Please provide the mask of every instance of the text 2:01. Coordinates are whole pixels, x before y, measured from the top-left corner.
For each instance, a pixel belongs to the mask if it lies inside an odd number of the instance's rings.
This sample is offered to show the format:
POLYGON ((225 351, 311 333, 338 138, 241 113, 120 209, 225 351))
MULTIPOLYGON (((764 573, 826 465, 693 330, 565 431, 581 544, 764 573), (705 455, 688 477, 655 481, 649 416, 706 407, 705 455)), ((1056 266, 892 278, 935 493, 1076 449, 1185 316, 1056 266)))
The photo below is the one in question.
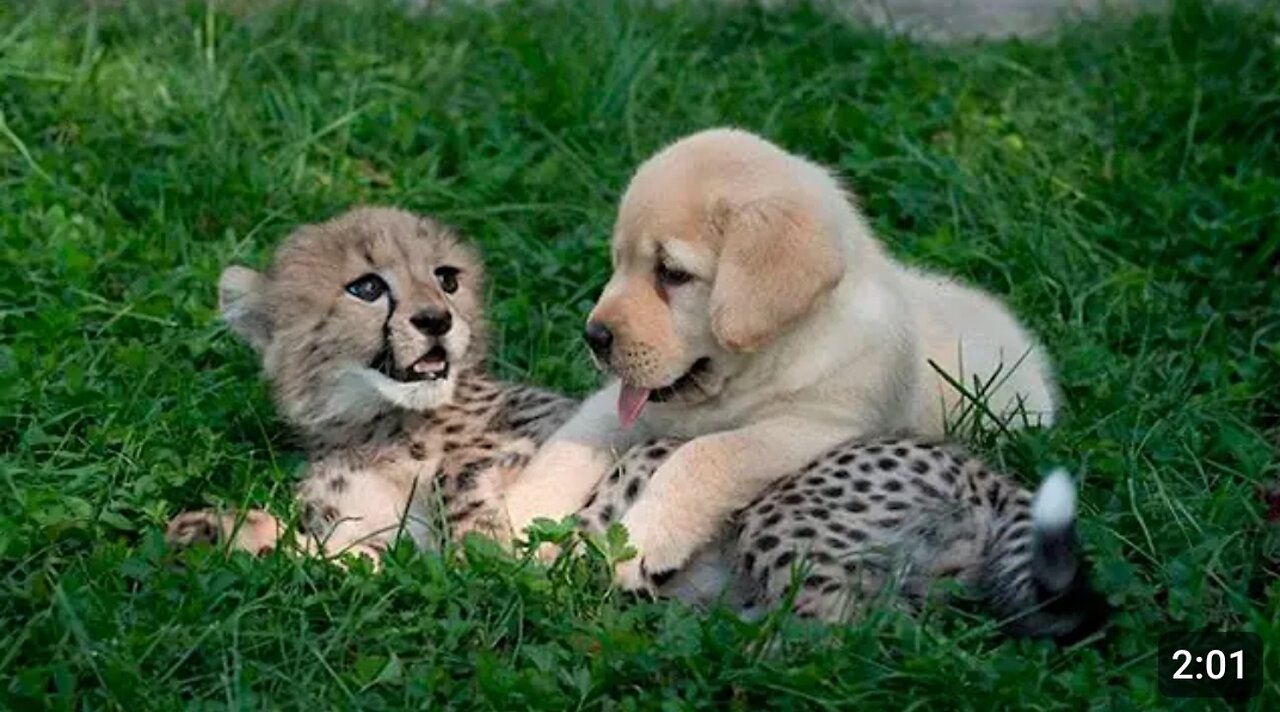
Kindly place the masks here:
MULTIPOLYGON (((1237 666, 1236 679, 1244 679, 1244 650, 1233 652, 1228 656, 1220 650, 1210 650, 1205 656, 1205 675, 1214 680, 1221 679, 1226 675, 1226 662, 1228 657, 1235 660, 1237 666), (1215 672, 1214 661, 1215 655, 1219 663, 1215 672)), ((1199 678, 1183 671, 1192 663, 1194 657, 1190 651, 1184 649, 1175 651, 1173 657, 1176 661, 1180 656, 1186 659, 1174 674, 1174 679, 1182 679, 1189 680, 1199 678)))

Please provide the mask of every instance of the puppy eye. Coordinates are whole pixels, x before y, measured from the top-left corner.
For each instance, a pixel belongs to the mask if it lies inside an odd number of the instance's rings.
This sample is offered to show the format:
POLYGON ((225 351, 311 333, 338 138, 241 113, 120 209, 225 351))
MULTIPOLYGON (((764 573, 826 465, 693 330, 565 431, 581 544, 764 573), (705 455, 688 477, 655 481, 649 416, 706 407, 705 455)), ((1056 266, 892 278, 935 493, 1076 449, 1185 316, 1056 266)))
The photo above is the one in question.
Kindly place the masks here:
POLYGON ((447 294, 451 294, 457 291, 459 285, 458 281, 459 269, 454 267, 443 266, 436 269, 434 273, 442 290, 447 294))
POLYGON ((662 262, 659 262, 656 269, 656 275, 659 283, 665 287, 675 287, 688 283, 694 279, 693 275, 680 269, 671 267, 662 262))
POLYGON ((370 273, 362 276, 346 285, 346 292, 366 302, 375 302, 390 290, 387 284, 379 275, 370 273))

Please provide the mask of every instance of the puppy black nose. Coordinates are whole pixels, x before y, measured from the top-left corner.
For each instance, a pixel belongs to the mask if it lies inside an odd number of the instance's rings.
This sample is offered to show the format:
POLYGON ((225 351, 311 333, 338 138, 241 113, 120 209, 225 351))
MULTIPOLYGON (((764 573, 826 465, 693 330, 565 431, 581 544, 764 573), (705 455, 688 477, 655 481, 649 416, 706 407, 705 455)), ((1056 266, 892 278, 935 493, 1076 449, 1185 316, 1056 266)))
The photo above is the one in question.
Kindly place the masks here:
POLYGON ((603 356, 607 354, 611 346, 613 339, 613 335, 611 331, 607 326, 600 322, 594 321, 587 322, 584 332, 584 337, 592 351, 598 356, 603 356))
POLYGON ((452 317, 449 311, 436 307, 429 307, 414 315, 410 320, 413 325, 424 334, 430 336, 440 336, 446 334, 452 326, 452 317))

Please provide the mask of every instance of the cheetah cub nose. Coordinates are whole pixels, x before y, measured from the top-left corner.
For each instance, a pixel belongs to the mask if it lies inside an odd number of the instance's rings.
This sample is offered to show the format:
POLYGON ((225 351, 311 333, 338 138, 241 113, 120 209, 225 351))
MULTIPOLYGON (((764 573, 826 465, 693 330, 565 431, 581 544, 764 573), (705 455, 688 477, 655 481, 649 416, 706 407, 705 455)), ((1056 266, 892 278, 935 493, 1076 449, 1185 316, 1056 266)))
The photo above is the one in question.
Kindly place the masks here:
POLYGON ((452 317, 449 311, 435 307, 429 307, 414 315, 410 320, 417 329, 428 336, 442 336, 450 330, 452 325, 452 317))

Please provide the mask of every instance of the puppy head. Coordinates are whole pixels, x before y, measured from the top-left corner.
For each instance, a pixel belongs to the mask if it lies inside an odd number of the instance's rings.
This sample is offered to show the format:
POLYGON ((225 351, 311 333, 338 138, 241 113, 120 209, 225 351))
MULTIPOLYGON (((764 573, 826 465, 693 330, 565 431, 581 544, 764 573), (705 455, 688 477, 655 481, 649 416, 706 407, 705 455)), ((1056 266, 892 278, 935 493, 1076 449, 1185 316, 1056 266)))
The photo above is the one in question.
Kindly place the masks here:
POLYGON ((484 361, 483 275, 479 258, 450 229, 432 220, 387 208, 358 208, 326 223, 301 227, 278 249, 270 268, 265 274, 240 266, 227 267, 218 282, 222 319, 262 355, 264 369, 283 413, 295 425, 310 433, 325 429, 327 423, 357 421, 391 406, 419 409, 434 407, 460 372, 484 361))
POLYGON ((729 365, 767 345, 813 309, 844 275, 845 263, 837 227, 839 212, 852 210, 834 180, 824 170, 746 132, 720 129, 702 132, 679 141, 648 160, 635 174, 622 200, 612 246, 614 272, 589 319, 587 337, 598 360, 629 386, 648 392, 647 399, 695 402, 716 395, 723 387, 729 365))

